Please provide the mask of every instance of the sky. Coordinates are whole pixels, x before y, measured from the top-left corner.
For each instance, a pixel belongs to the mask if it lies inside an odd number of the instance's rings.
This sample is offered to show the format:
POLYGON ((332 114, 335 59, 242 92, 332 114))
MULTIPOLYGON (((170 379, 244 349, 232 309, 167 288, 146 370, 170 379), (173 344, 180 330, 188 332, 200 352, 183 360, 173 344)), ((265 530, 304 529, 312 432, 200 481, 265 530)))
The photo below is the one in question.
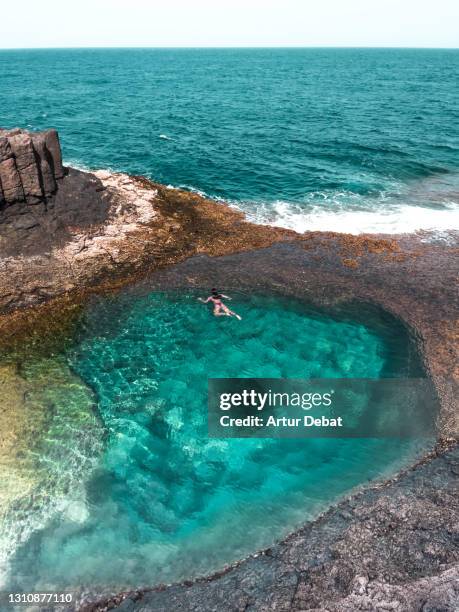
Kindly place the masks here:
POLYGON ((287 46, 454 47, 459 47, 459 0, 74 0, 23 0, 2 2, 0 21, 0 48, 73 47, 283 47, 287 46))

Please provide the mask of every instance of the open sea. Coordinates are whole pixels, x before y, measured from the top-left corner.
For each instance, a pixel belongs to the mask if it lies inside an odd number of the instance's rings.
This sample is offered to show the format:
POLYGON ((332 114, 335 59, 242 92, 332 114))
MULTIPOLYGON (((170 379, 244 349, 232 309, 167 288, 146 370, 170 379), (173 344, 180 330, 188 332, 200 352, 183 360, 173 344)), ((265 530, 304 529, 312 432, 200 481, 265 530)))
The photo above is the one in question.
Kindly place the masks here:
POLYGON ((359 232, 402 232, 426 229, 442 231, 459 227, 459 159, 458 104, 459 50, 329 49, 70 49, 52 50, 0 51, 0 127, 58 128, 66 162, 81 167, 104 168, 144 175, 166 184, 196 190, 224 200, 244 210, 251 220, 302 230, 313 229, 359 232))

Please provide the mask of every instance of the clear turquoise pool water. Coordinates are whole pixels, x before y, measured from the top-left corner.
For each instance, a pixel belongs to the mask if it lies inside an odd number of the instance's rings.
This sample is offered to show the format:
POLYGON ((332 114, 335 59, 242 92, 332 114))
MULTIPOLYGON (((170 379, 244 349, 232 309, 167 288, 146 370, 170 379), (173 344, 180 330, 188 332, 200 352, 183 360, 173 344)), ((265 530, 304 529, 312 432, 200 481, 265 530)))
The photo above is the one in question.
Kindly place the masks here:
POLYGON ((89 473, 78 497, 70 490, 71 503, 50 518, 46 527, 36 530, 12 557, 8 581, 11 587, 31 589, 86 587, 116 589, 188 578, 211 571, 273 543, 351 489, 394 470, 411 460, 426 444, 415 440, 377 439, 208 439, 207 434, 207 377, 388 377, 408 375, 413 368, 406 335, 398 325, 386 326, 381 320, 374 326, 314 313, 300 303, 276 297, 237 298, 232 304, 244 319, 217 318, 192 295, 171 296, 154 293, 144 296, 126 295, 90 304, 77 342, 65 355, 72 368, 95 392, 98 412, 106 433, 104 450, 95 469, 89 473))

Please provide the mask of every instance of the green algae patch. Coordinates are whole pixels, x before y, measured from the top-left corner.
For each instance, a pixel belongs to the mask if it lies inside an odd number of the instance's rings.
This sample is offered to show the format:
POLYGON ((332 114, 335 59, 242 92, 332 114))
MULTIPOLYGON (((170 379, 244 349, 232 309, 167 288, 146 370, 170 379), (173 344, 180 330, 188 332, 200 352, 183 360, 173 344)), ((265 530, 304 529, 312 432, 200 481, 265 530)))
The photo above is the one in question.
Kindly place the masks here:
POLYGON ((2 362, 6 361, 14 363, 20 361, 29 361, 32 356, 39 357, 48 357, 62 350, 72 339, 81 317, 83 299, 82 295, 70 294, 36 306, 18 310, 0 315, 0 353, 2 357, 2 362))

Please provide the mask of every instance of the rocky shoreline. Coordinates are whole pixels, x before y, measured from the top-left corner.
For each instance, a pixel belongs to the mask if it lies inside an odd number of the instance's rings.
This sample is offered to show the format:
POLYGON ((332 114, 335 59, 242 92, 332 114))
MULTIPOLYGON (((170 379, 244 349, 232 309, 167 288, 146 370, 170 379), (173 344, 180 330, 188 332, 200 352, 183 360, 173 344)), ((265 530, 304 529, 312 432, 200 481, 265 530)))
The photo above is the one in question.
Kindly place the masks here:
MULTIPOLYGON (((167 188, 142 178, 102 171, 93 173, 63 168, 61 177, 54 172, 54 189, 43 190, 43 171, 35 191, 23 189, 7 202, 4 178, 0 214, 0 347, 6 352, 31 340, 49 351, 57 336, 69 334, 89 293, 114 290, 135 280, 151 287, 200 287, 215 284, 240 291, 266 291, 298 296, 321 309, 366 303, 391 314, 406 325, 418 348, 424 366, 436 386, 440 402, 437 451, 422 464, 379 487, 371 487, 345 501, 280 544, 217 575, 188 584, 165 587, 128 594, 83 609, 88 610, 122 609, 127 610, 453 610, 459 602, 457 587, 459 554, 457 544, 459 511, 455 486, 457 475, 459 416, 457 408, 458 373, 457 286, 458 237, 451 234, 447 243, 425 235, 385 236, 356 236, 323 232, 301 233, 248 223, 240 212, 192 193, 167 188)), ((46 142, 45 137, 19 135, 29 153, 31 145, 38 167, 19 163, 10 144, 7 161, 14 159, 17 168, 44 168, 34 140, 46 142)), ((45 157, 49 168, 59 167, 49 161, 50 144, 45 157)))
POLYGON ((172 286, 181 275, 180 286, 217 284, 242 290, 246 286, 297 295, 319 307, 356 302, 370 303, 392 314, 406 325, 418 346, 426 369, 434 381, 442 403, 439 437, 456 438, 459 431, 459 415, 456 409, 457 383, 459 378, 457 317, 458 307, 457 283, 458 236, 451 234, 449 243, 432 241, 421 235, 382 236, 378 235, 354 235, 320 232, 298 234, 293 231, 248 223, 240 212, 192 193, 168 188, 141 178, 103 171, 92 173, 68 169, 56 194, 49 198, 46 209, 36 216, 33 226, 11 226, 0 210, 0 345, 5 349, 38 327, 52 326, 54 319, 66 318, 65 309, 74 311, 90 293, 113 290, 153 274, 159 279, 167 268, 169 276, 165 282, 172 286))

